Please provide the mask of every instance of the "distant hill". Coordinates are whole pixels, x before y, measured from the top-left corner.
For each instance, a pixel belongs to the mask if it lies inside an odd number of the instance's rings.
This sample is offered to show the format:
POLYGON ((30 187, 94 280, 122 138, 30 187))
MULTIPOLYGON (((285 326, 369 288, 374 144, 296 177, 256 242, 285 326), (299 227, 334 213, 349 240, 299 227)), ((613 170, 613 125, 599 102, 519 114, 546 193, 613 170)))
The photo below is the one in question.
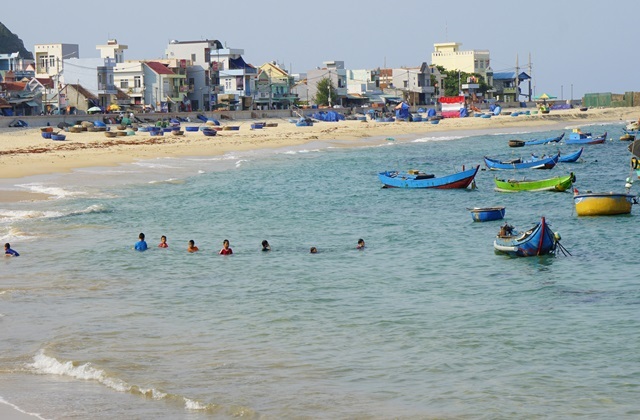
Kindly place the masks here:
POLYGON ((5 25, 0 22, 0 53, 5 54, 19 52, 21 57, 27 59, 33 59, 33 54, 25 48, 22 40, 16 35, 9 30, 5 25))

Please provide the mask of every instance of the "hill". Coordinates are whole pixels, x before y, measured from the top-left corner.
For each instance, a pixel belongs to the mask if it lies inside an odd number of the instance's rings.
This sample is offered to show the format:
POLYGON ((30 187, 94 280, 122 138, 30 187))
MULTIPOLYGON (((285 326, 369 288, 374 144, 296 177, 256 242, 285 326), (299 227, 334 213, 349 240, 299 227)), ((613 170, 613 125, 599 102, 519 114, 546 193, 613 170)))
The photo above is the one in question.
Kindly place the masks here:
POLYGON ((25 48, 22 40, 16 35, 9 30, 5 25, 0 22, 0 54, 6 54, 10 53, 19 52, 21 57, 28 59, 33 59, 33 54, 25 48))

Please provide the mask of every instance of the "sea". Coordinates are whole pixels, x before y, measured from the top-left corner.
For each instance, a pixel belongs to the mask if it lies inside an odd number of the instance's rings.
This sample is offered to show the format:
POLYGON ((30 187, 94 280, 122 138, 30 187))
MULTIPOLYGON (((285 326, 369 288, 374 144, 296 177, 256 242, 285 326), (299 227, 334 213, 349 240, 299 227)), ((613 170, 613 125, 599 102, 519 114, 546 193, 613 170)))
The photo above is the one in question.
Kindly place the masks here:
POLYGON ((0 204, 0 243, 9 242, 21 257, 0 259, 0 400, 44 419, 390 419, 639 418, 640 412, 640 283, 638 273, 638 205, 629 216, 577 217, 571 192, 500 193, 494 190, 493 178, 540 179, 574 172, 578 191, 623 191, 631 173, 627 143, 619 140, 624 125, 607 123, 581 127, 597 136, 607 130, 610 140, 604 144, 586 146, 580 162, 560 164, 551 170, 485 171, 483 155, 504 159, 576 151, 580 146, 561 144, 509 148, 508 140, 554 137, 574 127, 443 132, 426 135, 323 141, 276 149, 229 153, 215 157, 158 158, 118 166, 77 169, 73 172, 0 181, 1 188, 50 194, 49 200, 0 204), (516 258, 494 253, 493 240, 504 221, 525 231, 544 217, 561 238, 564 252, 540 257, 516 258), (480 164, 474 190, 384 190, 377 176, 380 171, 418 169, 441 176, 480 164), (503 221, 474 223, 468 208, 504 206, 507 212, 503 221), (150 247, 143 253, 132 249, 142 231, 150 247), (224 239, 230 240, 233 256, 217 255, 224 239), (192 255, 186 251, 190 239, 201 249, 192 255), (263 239, 271 243, 271 252, 260 251, 263 239), (170 248, 156 247, 165 234, 170 248), (360 237, 367 243, 364 250, 355 249, 360 237))

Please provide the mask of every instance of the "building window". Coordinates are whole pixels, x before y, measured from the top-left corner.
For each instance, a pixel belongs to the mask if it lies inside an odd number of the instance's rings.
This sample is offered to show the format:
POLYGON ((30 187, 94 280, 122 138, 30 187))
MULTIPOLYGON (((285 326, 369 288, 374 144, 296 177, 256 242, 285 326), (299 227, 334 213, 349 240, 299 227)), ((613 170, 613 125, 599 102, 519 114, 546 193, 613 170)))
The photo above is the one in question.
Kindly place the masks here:
POLYGON ((196 61, 196 54, 191 54, 191 60, 194 64, 196 61))
POLYGON ((231 90, 232 85, 231 81, 232 80, 227 78, 226 80, 225 78, 225 90, 231 90))
POLYGON ((141 86, 141 76, 134 76, 134 87, 136 88, 140 88, 141 86))
POLYGON ((124 79, 120 81, 120 88, 123 89, 128 89, 129 85, 129 83, 127 79, 124 79))

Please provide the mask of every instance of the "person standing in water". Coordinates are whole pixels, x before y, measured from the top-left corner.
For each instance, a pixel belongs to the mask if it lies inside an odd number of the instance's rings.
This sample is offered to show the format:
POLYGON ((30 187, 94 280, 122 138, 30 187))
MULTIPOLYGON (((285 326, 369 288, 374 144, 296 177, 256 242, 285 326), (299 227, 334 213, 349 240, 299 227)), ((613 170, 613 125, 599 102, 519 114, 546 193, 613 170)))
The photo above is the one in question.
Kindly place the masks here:
POLYGON ((146 251, 148 248, 147 244, 145 240, 145 236, 144 233, 140 233, 139 236, 139 241, 135 243, 134 248, 135 250, 140 251, 146 251))
POLYGON ((223 247, 220 251, 219 254, 222 255, 232 255, 233 253, 232 248, 231 250, 229 240, 225 239, 224 239, 223 243, 223 247))

